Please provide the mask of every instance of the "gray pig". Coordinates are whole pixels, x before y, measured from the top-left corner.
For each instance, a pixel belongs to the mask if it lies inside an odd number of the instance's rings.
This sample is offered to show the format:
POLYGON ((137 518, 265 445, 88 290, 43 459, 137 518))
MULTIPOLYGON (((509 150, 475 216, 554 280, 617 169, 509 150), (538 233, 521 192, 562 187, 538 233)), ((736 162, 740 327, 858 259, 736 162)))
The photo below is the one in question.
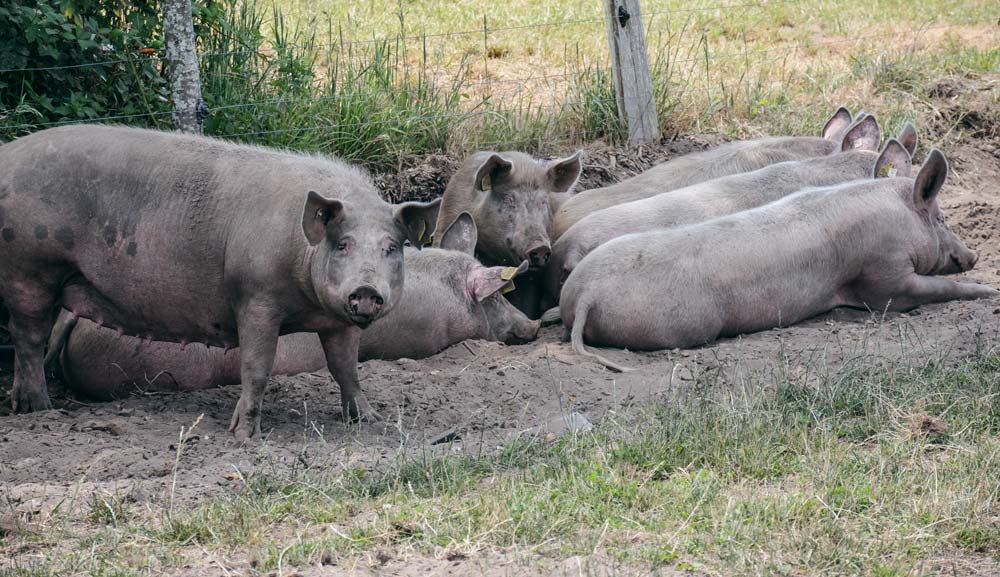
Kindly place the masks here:
MULTIPOLYGON (((676 229, 627 235, 604 244, 582 260, 564 285, 561 310, 575 351, 618 371, 624 368, 585 348, 584 343, 641 350, 699 346, 724 337, 792 324, 840 306, 885 310, 907 310, 926 303, 994 297, 999 293, 991 287, 930 276, 968 271, 978 259, 948 228, 935 200, 949 170, 942 154, 934 149, 915 178, 882 178, 802 191, 759 208, 676 229)), ((874 171, 879 175, 886 167, 881 160, 874 171)))
MULTIPOLYGON (((557 301, 560 287, 580 260, 597 247, 614 238, 627 234, 686 225, 760 206, 807 187, 828 186, 852 180, 869 177, 879 156, 877 151, 882 137, 874 116, 866 116, 845 134, 840 148, 844 153, 797 161, 782 162, 750 172, 715 179, 649 198, 613 206, 591 214, 574 225, 554 243, 552 255, 546 270, 546 290, 553 303, 557 301)), ((910 152, 905 146, 916 146, 915 129, 908 123, 901 133, 908 145, 893 140, 886 148, 897 176, 910 176, 910 152)))
POLYGON ((241 441, 259 432, 262 395, 274 362, 279 334, 318 332, 330 371, 339 384, 346 418, 378 419, 357 383, 357 358, 361 329, 392 309, 403 291, 403 240, 418 244, 437 211, 433 204, 407 203, 394 208, 383 201, 366 173, 333 158, 289 153, 181 134, 111 126, 80 125, 40 131, 0 147, 0 297, 10 313, 8 328, 16 349, 13 406, 18 412, 50 408, 43 367, 44 348, 52 330, 53 312, 58 307, 124 334, 150 340, 241 348, 242 392, 229 427, 241 441))
POLYGON ((825 124, 821 137, 776 137, 727 143, 711 149, 678 157, 658 165, 636 176, 609 186, 579 192, 563 202, 554 215, 549 233, 554 243, 573 225, 588 215, 608 207, 649 197, 720 177, 754 170, 776 163, 828 155, 839 151, 842 137, 852 124, 851 112, 841 106, 825 124))
POLYGON ((480 152, 469 157, 451 178, 443 195, 437 226, 442 230, 444 225, 453 221, 462 211, 471 213, 479 229, 477 256, 487 265, 516 265, 527 259, 532 270, 518 281, 518 289, 510 295, 512 302, 533 319, 540 313, 542 270, 549 258, 551 245, 548 232, 554 210, 571 195, 581 171, 581 154, 547 162, 541 162, 523 153, 512 151, 480 152))
MULTIPOLYGON (((466 212, 447 230, 441 240, 442 249, 406 250, 406 289, 395 309, 361 334, 359 359, 424 358, 466 339, 489 339, 513 344, 533 340, 538 335, 538 322, 529 320, 500 295, 499 291, 509 284, 502 267, 485 268, 472 256, 476 237, 475 224, 466 212)), ((157 342, 147 343, 134 337, 120 336, 113 330, 86 320, 73 320, 66 310, 58 318, 50 343, 49 357, 57 358, 64 381, 70 388, 93 398, 105 399, 124 395, 136 389, 186 391, 240 383, 240 349, 230 350, 157 342)), ((282 336, 279 340, 272 374, 294 374, 318 370, 326 366, 324 351, 317 336, 308 332, 282 336)))

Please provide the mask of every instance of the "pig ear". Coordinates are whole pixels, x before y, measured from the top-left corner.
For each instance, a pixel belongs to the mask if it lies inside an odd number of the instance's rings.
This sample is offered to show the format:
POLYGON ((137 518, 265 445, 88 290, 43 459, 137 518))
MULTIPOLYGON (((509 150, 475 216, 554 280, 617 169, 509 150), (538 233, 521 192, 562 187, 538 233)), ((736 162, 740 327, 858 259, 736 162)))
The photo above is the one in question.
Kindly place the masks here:
POLYGON ((841 146, 841 151, 860 150, 878 151, 881 141, 881 133, 880 128, 874 116, 870 115, 865 115, 862 119, 856 122, 847 132, 842 139, 841 146))
POLYGON ((907 122, 902 129, 897 137, 897 139, 910 155, 911 157, 915 152, 918 142, 917 133, 915 127, 912 123, 907 122))
POLYGON ((886 144, 882 152, 879 156, 875 164, 873 174, 873 178, 898 177, 908 177, 911 175, 912 163, 910 155, 903 145, 896 139, 890 139, 886 144))
POLYGON ((830 140, 835 140, 839 134, 840 134, 850 126, 852 121, 852 116, 849 110, 841 105, 826 123, 822 131, 823 138, 830 140))
POLYGON ((441 202, 441 197, 429 202, 408 202, 398 205, 394 212, 394 219, 397 224, 404 229, 407 238, 413 247, 418 249, 431 242, 432 237, 436 224, 441 202))
POLYGON ((937 149, 933 149, 922 166, 914 182, 914 204, 919 209, 924 209, 935 200, 946 179, 948 171, 948 164, 943 154, 937 149))
POLYGON ((470 293, 476 302, 480 302, 486 298, 509 286, 513 291, 512 279, 528 270, 528 261, 523 261, 519 267, 489 267, 477 266, 470 272, 467 285, 470 293))
POLYGON ((325 238, 327 228, 330 224, 338 221, 342 218, 344 210, 343 204, 337 200, 326 199, 315 191, 309 191, 303 212, 302 226, 304 235, 311 246, 315 246, 325 238))
POLYGON ((441 237, 440 244, 440 248, 448 250, 456 250, 474 256, 478 235, 477 228, 473 218, 468 212, 462 212, 447 228, 441 237))
POLYGON ((498 154, 494 153, 478 168, 474 183, 475 190, 484 191, 490 191, 496 183, 509 175, 512 169, 513 164, 498 154))
POLYGON ((547 171, 546 177, 549 185, 548 190, 551 192, 570 192, 576 184, 580 176, 582 169, 582 151, 576 151, 572 156, 554 161, 550 165, 547 171))

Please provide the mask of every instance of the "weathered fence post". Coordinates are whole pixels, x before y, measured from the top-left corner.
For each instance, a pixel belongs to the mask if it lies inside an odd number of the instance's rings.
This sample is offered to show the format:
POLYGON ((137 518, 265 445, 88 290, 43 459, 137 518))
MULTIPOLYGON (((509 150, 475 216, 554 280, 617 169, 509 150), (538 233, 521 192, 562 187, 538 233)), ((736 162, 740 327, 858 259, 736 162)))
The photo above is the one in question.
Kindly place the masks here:
POLYGON ((619 116, 627 128, 629 142, 633 144, 657 140, 660 136, 644 33, 641 17, 639 0, 603 0, 606 14, 606 25, 610 50, 612 72, 619 116))
POLYGON ((202 120, 199 113, 199 106, 201 102, 199 65, 193 24, 191 0, 163 0, 163 23, 170 82, 174 109, 173 116, 176 128, 183 132, 202 133, 202 120))

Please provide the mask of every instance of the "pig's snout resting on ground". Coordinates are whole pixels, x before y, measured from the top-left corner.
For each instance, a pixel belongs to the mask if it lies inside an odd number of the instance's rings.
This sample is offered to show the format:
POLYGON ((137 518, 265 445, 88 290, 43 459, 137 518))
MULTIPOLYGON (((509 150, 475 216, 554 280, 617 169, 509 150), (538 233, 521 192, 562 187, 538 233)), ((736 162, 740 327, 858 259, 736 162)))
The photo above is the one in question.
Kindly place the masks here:
POLYGON ((977 258, 947 227, 936 200, 948 172, 944 155, 934 149, 915 178, 882 178, 817 189, 808 189, 759 208, 676 229, 627 235, 604 244, 582 260, 564 285, 561 308, 575 350, 613 368, 623 368, 584 348, 584 343, 649 350, 703 345, 719 338, 792 324, 839 306, 881 310, 907 310, 926 303, 994 297, 998 294, 992 287, 931 276, 969 270, 977 258))
MULTIPOLYGON (((719 178, 641 200, 620 204, 592 213, 575 224, 555 242, 551 258, 545 273, 545 286, 550 302, 558 302, 561 285, 580 261, 594 249, 612 239, 622 235, 686 225, 760 206, 807 187, 827 186, 872 176, 882 135, 876 119, 869 115, 856 122, 843 137, 840 144, 841 153, 802 160, 777 163, 754 171, 719 178)), ((892 170, 899 176, 909 176, 910 154, 916 146, 915 133, 911 124, 906 124, 900 135, 908 140, 907 146, 891 140, 892 170)))
POLYGON ((242 440, 258 432, 262 394, 273 365, 279 334, 317 332, 328 367, 341 388, 343 409, 348 419, 377 418, 359 387, 356 364, 361 329, 393 309, 403 290, 403 241, 421 243, 421 232, 433 230, 436 204, 407 203, 394 208, 383 201, 366 173, 339 160, 239 145, 209 138, 120 127, 79 125, 37 132, 0 147, 0 214, 4 214, 4 241, 0 243, 0 295, 10 313, 9 328, 16 351, 13 403, 18 412, 50 408, 43 367, 44 348, 52 328, 53 311, 60 307, 119 333, 143 339, 241 348, 240 374, 243 387, 230 428, 242 440))
MULTIPOLYGON (((463 215, 444 232, 440 249, 406 249, 406 290, 392 312, 375 322, 361 334, 359 359, 423 358, 467 339, 489 339, 513 344, 533 340, 537 335, 539 323, 528 319, 499 294, 518 272, 504 267, 484 267, 472 256, 476 237, 475 225, 468 213, 463 215)), ((57 359, 63 379, 69 388, 93 398, 108 399, 138 390, 184 391, 240 383, 240 351, 158 342, 147 343, 134 337, 120 336, 113 330, 85 320, 72 320, 68 312, 63 311, 56 323, 50 344, 50 355, 57 359)), ((296 333, 279 338, 272 374, 294 374, 318 370, 326 366, 323 346, 313 333, 296 333)))
POLYGON ((776 137, 727 143, 711 149, 678 157, 657 165, 638 175, 618 183, 600 188, 582 191, 565 200, 554 214, 549 232, 554 243, 573 225, 588 215, 611 206, 646 198, 724 176, 755 170, 775 163, 827 155, 838 151, 843 135, 850 127, 853 119, 849 111, 841 106, 826 123, 821 137, 776 137))

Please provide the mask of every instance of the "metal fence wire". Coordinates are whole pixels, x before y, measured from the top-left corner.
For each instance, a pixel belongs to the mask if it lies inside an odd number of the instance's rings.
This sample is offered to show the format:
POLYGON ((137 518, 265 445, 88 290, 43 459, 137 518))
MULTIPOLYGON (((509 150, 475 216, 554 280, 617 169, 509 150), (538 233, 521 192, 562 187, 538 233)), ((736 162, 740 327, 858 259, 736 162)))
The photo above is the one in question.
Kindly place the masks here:
MULTIPOLYGON (((499 125, 469 143, 476 146, 518 145, 549 134, 536 126, 545 118, 568 127, 559 136, 568 140, 607 137, 621 131, 607 54, 581 54, 580 46, 566 45, 562 59, 532 72, 532 62, 520 67, 492 62, 509 57, 502 49, 491 49, 491 41, 501 39, 506 46, 528 31, 558 28, 579 30, 582 35, 605 34, 607 19, 595 1, 594 16, 520 24, 483 22, 482 28, 344 39, 327 42, 296 42, 199 53, 208 108, 207 133, 224 138, 294 145, 295 136, 321 132, 327 140, 337 135, 367 138, 400 130, 435 131, 427 146, 444 147, 457 127, 499 125), (289 54, 306 55, 315 72, 294 89, 228 90, 229 82, 243 72, 240 67, 251 62, 260 83, 285 65, 289 54), (481 39, 472 52, 466 46, 457 61, 442 44, 460 38, 481 39), (367 79, 375 58, 396 75, 381 84, 367 79), (348 109, 364 106, 372 107, 359 114, 348 109)), ((934 35, 940 37, 994 24, 985 20, 942 21, 930 14, 907 19, 922 24, 832 38, 810 38, 793 42, 772 38, 749 39, 746 25, 750 14, 779 6, 805 11, 815 4, 804 0, 773 0, 766 2, 735 2, 664 8, 648 1, 642 12, 653 75, 655 105, 662 115, 699 104, 711 111, 730 105, 735 91, 779 92, 790 75, 804 74, 799 61, 810 55, 822 66, 833 53, 850 54, 843 66, 859 65, 856 55, 877 48, 906 49, 906 58, 921 58, 915 41, 934 35), (744 29, 719 41, 706 32, 721 19, 732 20, 737 13, 744 16, 744 29), (735 78, 736 87, 724 84, 735 78)), ((0 110, 0 126, 7 135, 84 122, 125 123, 170 128, 172 109, 162 102, 143 111, 121 111, 110 114, 37 119, 0 110)), ((166 74, 166 56, 159 54, 111 54, 92 62, 0 69, 0 78, 15 90, 19 79, 58 71, 76 73, 150 63, 166 74)), ((774 103, 746 94, 743 105, 763 107, 774 103)), ((304 146, 323 148, 323 142, 307 142, 304 146)))

